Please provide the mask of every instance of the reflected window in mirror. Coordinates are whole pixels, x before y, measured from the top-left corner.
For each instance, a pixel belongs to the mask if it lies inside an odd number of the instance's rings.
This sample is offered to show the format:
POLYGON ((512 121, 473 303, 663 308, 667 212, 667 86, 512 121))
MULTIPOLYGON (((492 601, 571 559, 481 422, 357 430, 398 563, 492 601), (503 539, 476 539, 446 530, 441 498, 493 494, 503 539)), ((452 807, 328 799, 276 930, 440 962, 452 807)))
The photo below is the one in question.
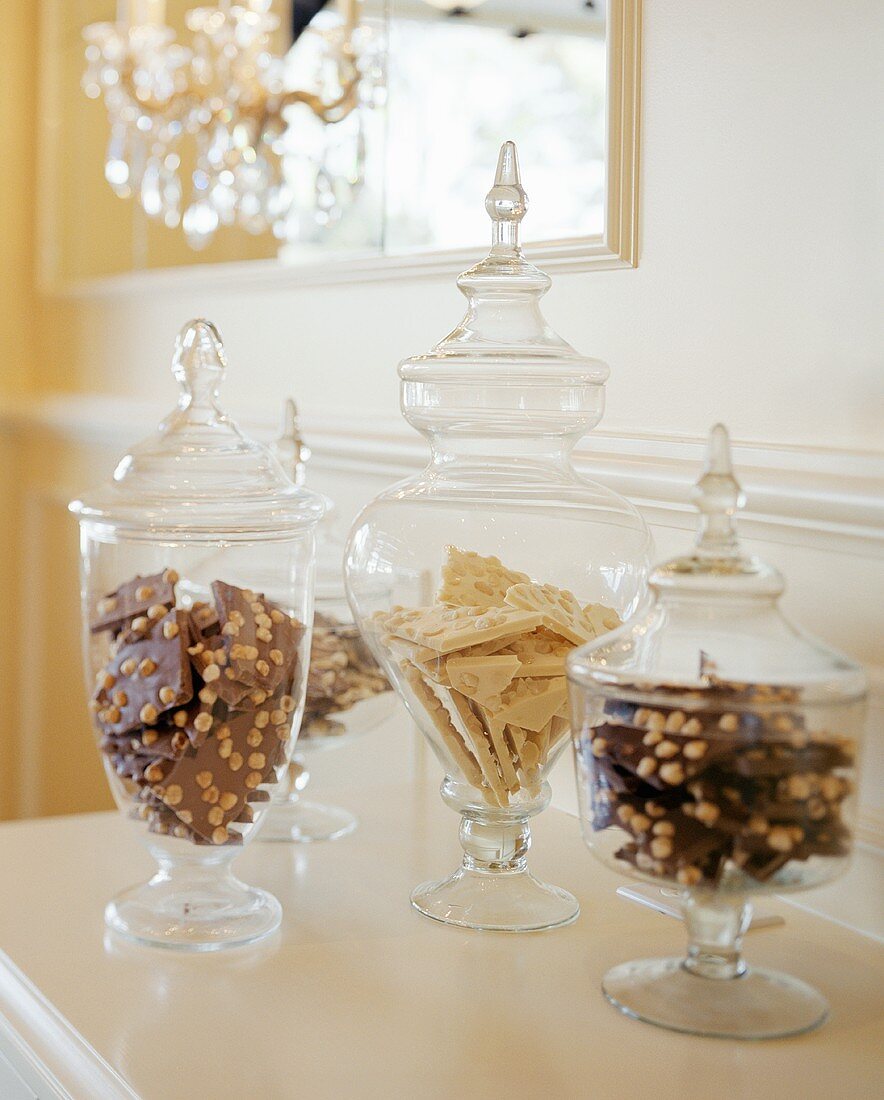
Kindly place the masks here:
MULTIPOLYGON (((188 265, 260 260, 298 265, 358 258, 426 256, 482 246, 486 234, 478 197, 487 189, 487 172, 503 139, 516 140, 530 186, 533 207, 528 242, 571 246, 603 235, 610 213, 607 118, 614 108, 608 65, 611 29, 624 37, 622 13, 638 0, 620 0, 613 23, 602 0, 332 0, 248 0, 248 6, 275 19, 259 58, 260 79, 285 90, 291 101, 275 114, 269 108, 244 143, 245 127, 230 124, 209 171, 203 157, 207 146, 194 110, 167 160, 160 127, 152 131, 127 186, 112 188, 113 131, 100 59, 84 60, 83 30, 96 24, 122 25, 127 14, 149 11, 168 31, 169 43, 201 56, 191 0, 43 0, 48 13, 44 50, 43 162, 51 179, 40 211, 46 284, 58 287, 94 277, 188 265), (343 91, 334 53, 350 50, 356 62, 352 101, 329 121, 309 103, 310 96, 329 102, 343 91), (178 211, 164 207, 156 170, 142 171, 151 156, 165 168, 172 164, 180 193, 178 211), (260 176, 252 164, 237 163, 248 143, 257 146, 259 164, 270 163, 268 188, 242 193, 238 179, 260 176)), ((221 131, 226 107, 221 102, 210 125, 221 131)))

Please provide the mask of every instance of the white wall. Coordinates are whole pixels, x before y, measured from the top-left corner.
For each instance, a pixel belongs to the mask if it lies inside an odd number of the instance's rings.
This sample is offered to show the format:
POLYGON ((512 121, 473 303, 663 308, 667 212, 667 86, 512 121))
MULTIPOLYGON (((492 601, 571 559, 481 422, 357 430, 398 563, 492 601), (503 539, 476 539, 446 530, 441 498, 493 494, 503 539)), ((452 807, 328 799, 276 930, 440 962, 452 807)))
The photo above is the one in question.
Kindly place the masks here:
MULTIPOLYGON (((882 101, 882 10, 878 1, 752 0, 736 7, 706 0, 650 0, 645 6, 642 249, 640 268, 560 277, 547 299, 550 319, 576 345, 611 362, 607 428, 702 434, 714 417, 726 417, 737 439, 856 448, 881 446, 880 301, 882 275, 876 182, 876 105, 882 101)), ((188 314, 206 312, 217 317, 239 369, 231 383, 242 396, 297 388, 307 409, 334 404, 331 382, 347 386, 338 398, 344 407, 392 413, 396 402, 395 362, 438 339, 459 316, 459 296, 448 280, 298 289, 296 277, 251 291, 246 285, 201 292, 198 276, 166 293, 138 293, 80 308, 68 367, 87 388, 135 389, 151 397, 173 332, 188 314)), ((531 165, 522 166, 530 194, 531 165)))
MULTIPOLYGON (((878 1, 751 0, 737 7, 707 0, 646 0, 644 26, 641 258, 638 269, 559 275, 547 299, 548 318, 577 348, 611 362, 608 409, 598 440, 584 449, 584 465, 639 501, 653 525, 661 552, 683 545, 690 522, 686 495, 701 455, 699 441, 715 418, 730 424, 749 497, 746 535, 790 577, 787 607, 808 626, 868 663, 884 688, 884 645, 880 632, 884 537, 884 447, 882 424, 880 210, 875 186, 876 112, 884 91, 879 73, 884 21, 878 1)), ((337 495, 345 513, 420 460, 421 443, 397 416, 397 360, 431 345, 458 320, 461 300, 451 279, 423 278, 340 285, 303 285, 294 271, 272 279, 201 282, 198 269, 183 275, 134 278, 59 301, 44 352, 44 379, 57 388, 163 404, 172 391, 166 372, 173 336, 184 319, 201 313, 219 322, 232 361, 227 397, 232 406, 270 426, 286 394, 297 394, 317 456, 314 481, 337 495)), ((40 415, 82 443, 100 437, 125 444, 149 417, 148 407, 87 402, 53 406, 40 415)), ((884 737, 879 710, 864 800, 865 836, 884 842, 884 737)), ((529 195, 532 166, 522 164, 529 195)))

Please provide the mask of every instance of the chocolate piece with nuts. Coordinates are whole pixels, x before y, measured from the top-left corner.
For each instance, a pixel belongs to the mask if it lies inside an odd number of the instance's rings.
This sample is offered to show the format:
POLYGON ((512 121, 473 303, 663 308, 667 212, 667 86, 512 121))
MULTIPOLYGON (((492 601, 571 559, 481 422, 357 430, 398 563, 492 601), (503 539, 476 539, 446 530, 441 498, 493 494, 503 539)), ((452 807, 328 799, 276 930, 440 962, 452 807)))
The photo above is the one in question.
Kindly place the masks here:
POLYGON ((137 618, 146 617, 150 608, 162 606, 167 610, 172 608, 175 602, 174 585, 179 578, 173 570, 167 569, 160 573, 146 577, 138 576, 120 586, 116 591, 100 599, 90 629, 93 634, 108 631, 117 632, 137 618))
POLYGON ((711 735, 702 719, 696 716, 689 716, 680 710, 664 711, 638 707, 629 723, 613 718, 593 732, 592 751, 594 756, 608 758, 652 787, 660 791, 679 786, 705 769, 718 758, 732 752, 736 728, 723 716, 726 726, 719 726, 713 721, 711 735))
POLYGON ((135 735, 105 736, 100 743, 101 750, 109 754, 131 754, 149 760, 159 758, 174 759, 181 755, 190 742, 185 731, 172 727, 171 729, 158 727, 146 729, 135 735))
POLYGON ((227 659, 219 675, 230 681, 263 690, 270 694, 278 690, 291 675, 291 667, 297 656, 303 628, 280 608, 265 598, 249 590, 240 589, 216 580, 211 586, 221 624, 221 636, 227 659))
POLYGON ((173 610, 156 619, 144 637, 122 646, 108 665, 99 673, 95 700, 97 721, 106 734, 122 734, 138 728, 156 726, 162 714, 189 701, 193 696, 193 682, 187 650, 188 634, 187 612, 173 610))
POLYGON ((190 748, 173 763, 159 765, 159 777, 154 781, 149 770, 145 773, 154 795, 195 833, 214 844, 227 844, 230 835, 228 827, 243 811, 248 793, 260 785, 276 779, 269 761, 278 744, 272 727, 267 736, 271 746, 263 746, 264 733, 252 725, 253 713, 229 714, 226 720, 218 724, 211 737, 198 749, 190 748), (262 739, 255 743, 255 734, 262 739))
POLYGON ((235 674, 230 671, 227 645, 219 635, 196 642, 188 650, 194 665, 198 670, 206 689, 206 693, 222 700, 227 706, 235 708, 244 705, 248 705, 248 699, 254 691, 252 687, 235 679, 235 674))
POLYGON ((717 881, 723 868, 726 837, 712 828, 708 828, 682 813, 680 809, 665 811, 661 816, 653 817, 640 808, 631 814, 618 814, 618 822, 634 839, 617 855, 634 863, 641 870, 676 880, 684 885, 695 885, 703 881, 717 881))
MULTIPOLYGON (((581 748, 581 768, 590 778, 594 830, 620 826, 632 837, 616 854, 645 873, 671 879, 686 885, 715 884, 728 866, 764 882, 794 860, 846 854, 849 836, 841 815, 841 803, 852 791, 851 782, 839 772, 852 766, 855 748, 846 738, 816 737, 805 729, 800 710, 767 712, 763 705, 799 703, 791 689, 764 690, 764 685, 735 684, 730 692, 717 680, 713 699, 702 709, 689 713, 660 705, 653 709, 618 700, 606 703, 604 720, 585 733, 581 748), (726 709, 727 698, 741 703, 741 709, 726 709), (761 710, 746 709, 752 702, 762 704, 761 710)), ((667 690, 657 684, 658 696, 667 690)), ((671 689, 684 698, 687 692, 671 689)))

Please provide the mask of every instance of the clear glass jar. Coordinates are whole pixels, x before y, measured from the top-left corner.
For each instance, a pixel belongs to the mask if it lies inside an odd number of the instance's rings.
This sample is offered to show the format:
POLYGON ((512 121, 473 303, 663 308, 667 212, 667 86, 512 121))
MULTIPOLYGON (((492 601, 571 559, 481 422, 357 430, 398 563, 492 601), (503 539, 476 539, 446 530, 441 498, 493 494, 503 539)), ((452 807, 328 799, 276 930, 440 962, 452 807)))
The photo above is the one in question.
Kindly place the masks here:
MULTIPOLYGON (((344 543, 337 533, 335 504, 326 499, 327 511, 317 529, 316 570, 313 631, 305 707, 296 749, 284 781, 276 788, 267 821, 260 834, 262 840, 308 843, 341 838, 356 829, 357 818, 347 809, 303 797, 311 776, 307 757, 344 745, 390 718, 396 707, 396 696, 355 623, 345 595, 343 573, 344 543)), ((282 466, 297 485, 305 484, 310 451, 301 436, 295 403, 288 399, 283 433, 274 448, 282 466)))
POLYGON ((746 967, 740 945, 751 915, 750 894, 799 890, 825 883, 844 871, 851 853, 857 749, 864 719, 865 679, 859 666, 788 623, 776 605, 785 583, 774 568, 740 552, 732 518, 744 499, 732 472, 727 431, 719 424, 711 432, 708 466, 694 493, 702 523, 694 552, 659 566, 651 575, 652 603, 619 630, 577 651, 568 661, 580 811, 586 843, 610 868, 681 892, 689 939, 688 957, 633 961, 614 968, 604 978, 605 995, 628 1015, 681 1031, 741 1038, 774 1037, 806 1031, 826 1018, 826 1002, 813 988, 786 975, 746 967))
POLYGON ((315 528, 325 509, 321 498, 292 485, 268 449, 245 437, 216 403, 226 363, 218 332, 206 321, 194 321, 181 330, 172 369, 182 389, 178 407, 119 463, 110 485, 70 506, 81 526, 83 627, 91 710, 99 746, 116 802, 160 865, 156 876, 111 900, 104 914, 111 929, 139 941, 192 950, 208 950, 256 940, 279 926, 280 904, 265 891, 248 887, 231 875, 230 862, 262 823, 273 790, 288 766, 303 710, 312 613, 315 528), (257 582, 269 558, 279 581, 271 599, 257 582))
POLYGON ((644 521, 626 499, 577 475, 571 463, 572 447, 602 416, 607 365, 581 356, 550 329, 538 306, 551 281, 523 257, 517 234, 526 206, 513 143, 505 143, 486 205, 494 229, 491 253, 457 280, 469 304, 462 323, 428 354, 404 361, 399 368, 403 414, 430 441, 431 459, 425 470, 382 493, 361 513, 350 532, 346 570, 348 593, 357 621, 445 770, 441 797, 461 815, 462 866, 445 880, 420 885, 411 896, 415 909, 438 920, 469 927, 516 931, 552 927, 575 919, 579 907, 570 893, 538 881, 528 872, 529 820, 549 803, 548 773, 569 738, 564 660, 569 650, 635 611, 645 584, 650 540, 644 521))

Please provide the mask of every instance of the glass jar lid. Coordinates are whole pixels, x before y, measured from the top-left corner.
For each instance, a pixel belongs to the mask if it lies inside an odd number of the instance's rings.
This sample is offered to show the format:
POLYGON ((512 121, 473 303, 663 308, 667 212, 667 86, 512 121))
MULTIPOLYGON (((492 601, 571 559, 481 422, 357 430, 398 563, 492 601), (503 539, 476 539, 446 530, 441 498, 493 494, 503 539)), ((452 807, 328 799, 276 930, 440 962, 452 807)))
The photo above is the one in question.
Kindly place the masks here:
POLYGON ((457 282, 469 305, 459 325, 427 353, 403 360, 399 367, 404 415, 417 428, 468 426, 473 414, 485 414, 487 426, 518 427, 522 430, 585 431, 599 421, 603 410, 603 391, 610 370, 603 361, 581 355, 551 328, 540 310, 540 299, 551 287, 551 279, 524 257, 519 238, 521 222, 528 209, 528 198, 522 186, 515 143, 508 141, 501 148, 495 179, 484 203, 492 224, 492 246, 489 255, 459 276, 457 282))
POLYGON ((245 435, 218 404, 218 393, 227 363, 218 330, 207 320, 194 320, 185 325, 177 339, 171 370, 181 388, 178 404, 146 439, 135 445, 118 463, 111 482, 70 505, 79 518, 134 533, 204 537, 208 534, 272 536, 315 524, 325 512, 324 499, 292 483, 270 449, 245 435))
POLYGON ((701 516, 694 550, 658 565, 649 578, 650 600, 645 609, 619 629, 581 648, 569 659, 569 677, 575 684, 603 689, 612 688, 637 698, 662 690, 730 694, 744 687, 762 685, 801 690, 806 702, 841 702, 864 695, 865 679, 860 667, 848 658, 789 623, 777 604, 786 584, 777 569, 741 549, 733 519, 745 498, 732 470, 729 435, 720 423, 710 433, 706 468, 692 494, 701 516))

